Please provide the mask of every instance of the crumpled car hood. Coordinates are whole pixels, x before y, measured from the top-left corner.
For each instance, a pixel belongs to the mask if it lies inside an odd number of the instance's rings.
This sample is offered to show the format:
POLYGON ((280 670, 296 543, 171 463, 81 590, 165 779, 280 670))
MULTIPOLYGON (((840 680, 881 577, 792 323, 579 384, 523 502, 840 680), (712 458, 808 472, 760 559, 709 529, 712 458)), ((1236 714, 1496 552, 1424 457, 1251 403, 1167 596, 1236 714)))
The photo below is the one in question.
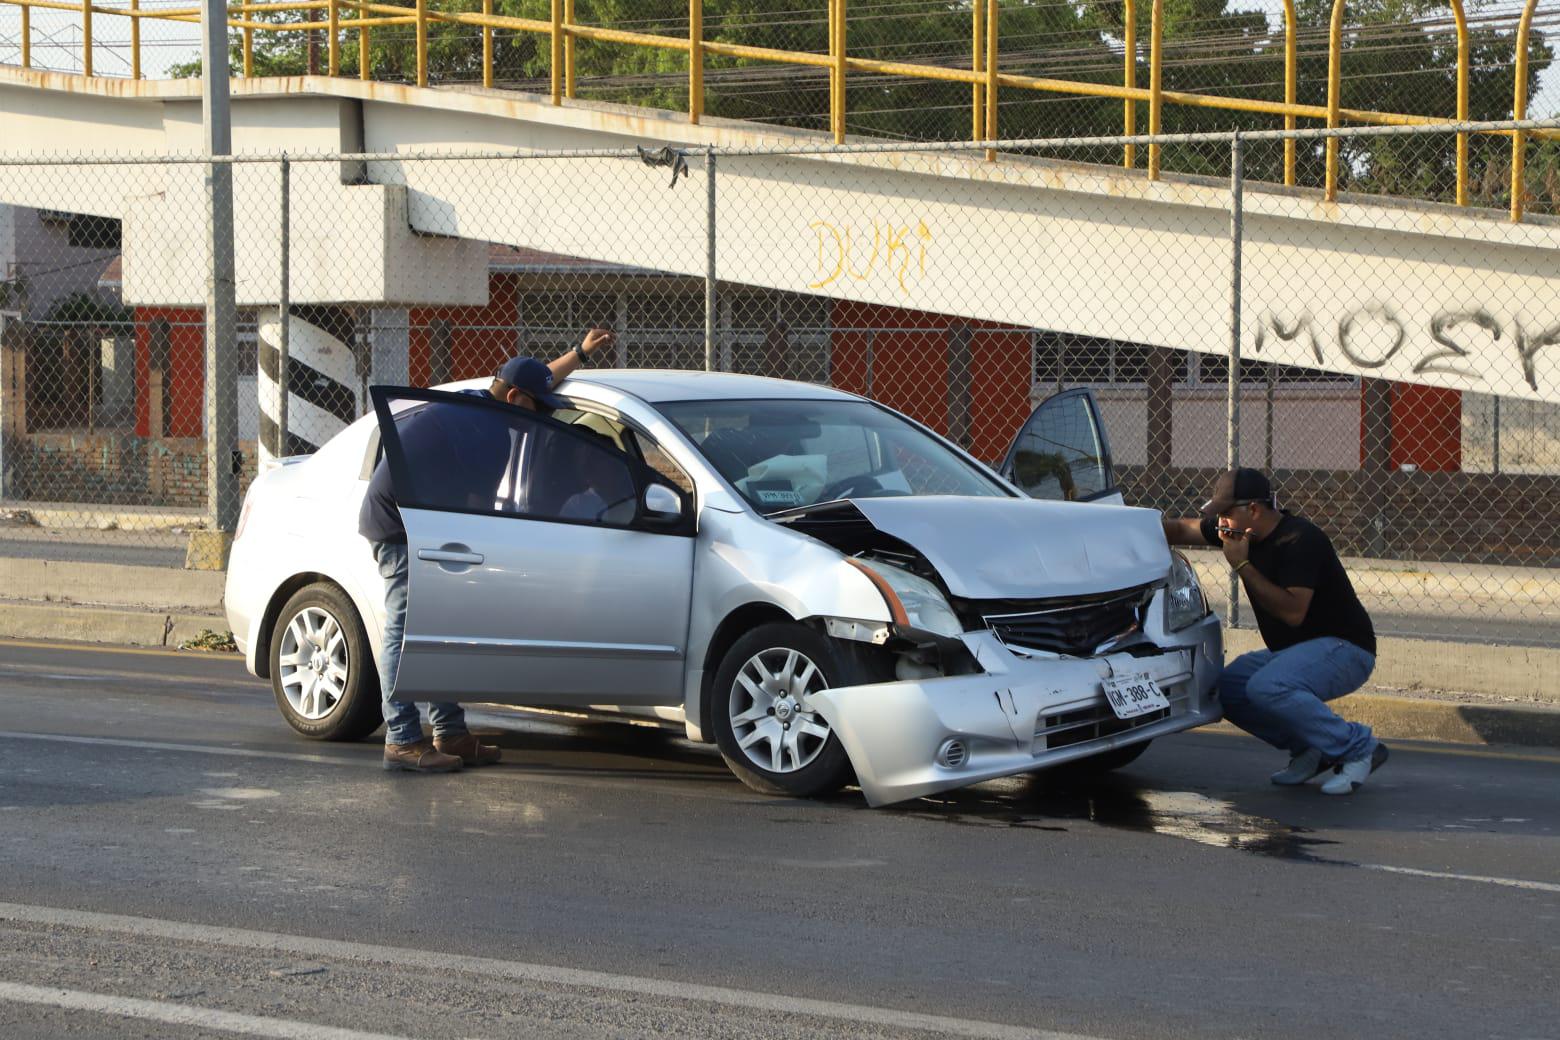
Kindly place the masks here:
POLYGON ((977 599, 1024 599, 1069 596, 1134 587, 1162 578, 1170 567, 1170 555, 1157 510, 1112 505, 953 496, 918 496, 905 498, 863 498, 850 501, 879 531, 904 541, 924 555, 955 596, 977 599))

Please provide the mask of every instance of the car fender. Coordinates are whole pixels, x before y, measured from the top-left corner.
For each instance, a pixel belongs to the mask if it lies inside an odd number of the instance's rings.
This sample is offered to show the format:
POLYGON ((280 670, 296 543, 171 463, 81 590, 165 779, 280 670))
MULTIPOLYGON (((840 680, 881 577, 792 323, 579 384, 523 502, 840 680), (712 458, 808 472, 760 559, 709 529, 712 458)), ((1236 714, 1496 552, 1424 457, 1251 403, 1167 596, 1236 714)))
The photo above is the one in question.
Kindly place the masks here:
POLYGON ((720 662, 708 660, 711 643, 723 623, 736 611, 758 605, 772 606, 797 621, 821 617, 842 617, 887 624, 892 618, 884 598, 866 575, 848 563, 843 553, 812 538, 774 524, 751 513, 704 508, 700 515, 701 550, 696 557, 685 681, 686 726, 690 739, 707 740, 700 725, 706 667, 713 672, 720 662))

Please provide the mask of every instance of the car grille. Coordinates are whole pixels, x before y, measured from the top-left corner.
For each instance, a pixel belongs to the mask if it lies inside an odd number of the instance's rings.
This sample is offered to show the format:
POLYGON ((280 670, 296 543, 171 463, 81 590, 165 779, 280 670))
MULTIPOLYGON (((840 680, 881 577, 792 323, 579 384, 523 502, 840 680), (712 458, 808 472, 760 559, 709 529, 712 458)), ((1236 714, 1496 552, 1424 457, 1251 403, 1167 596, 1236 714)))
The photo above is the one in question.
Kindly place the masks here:
POLYGON ((1073 711, 1039 716, 1035 732, 1036 750, 1052 750, 1088 742, 1144 727, 1176 715, 1185 714, 1190 694, 1183 692, 1169 694, 1170 708, 1124 720, 1118 718, 1108 704, 1100 704, 1073 711))
POLYGON ((1089 656, 1110 639, 1141 627, 1141 612, 1150 592, 1148 586, 1104 595, 1032 602, 1028 610, 1000 613, 980 611, 980 619, 1003 643, 1013 647, 1045 651, 1073 656, 1089 656))

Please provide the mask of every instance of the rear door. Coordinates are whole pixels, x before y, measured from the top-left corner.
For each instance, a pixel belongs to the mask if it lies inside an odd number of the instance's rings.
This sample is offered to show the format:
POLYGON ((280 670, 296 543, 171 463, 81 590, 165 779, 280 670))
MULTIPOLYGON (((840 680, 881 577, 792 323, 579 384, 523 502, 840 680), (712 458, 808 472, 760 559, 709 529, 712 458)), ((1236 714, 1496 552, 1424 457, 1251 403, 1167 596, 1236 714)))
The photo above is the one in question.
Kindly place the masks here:
POLYGON ((1050 396, 1033 411, 1012 442, 999 473, 1033 498, 1072 501, 1123 501, 1115 481, 1109 445, 1096 398, 1089 388, 1074 388, 1050 396))
POLYGON ((692 502, 661 476, 595 434, 487 398, 425 390, 373 387, 371 392, 409 545, 409 604, 396 696, 405 699, 451 699, 540 704, 681 704, 695 538, 692 502))

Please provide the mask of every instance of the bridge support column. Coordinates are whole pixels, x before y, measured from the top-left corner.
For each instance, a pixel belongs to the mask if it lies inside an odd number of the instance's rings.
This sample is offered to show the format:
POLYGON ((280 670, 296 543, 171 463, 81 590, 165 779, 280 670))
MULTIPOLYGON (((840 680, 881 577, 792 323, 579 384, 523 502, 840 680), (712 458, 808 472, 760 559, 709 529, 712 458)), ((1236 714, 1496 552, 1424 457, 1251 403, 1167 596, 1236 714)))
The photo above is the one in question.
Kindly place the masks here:
POLYGON ((282 411, 281 309, 262 309, 258 325, 259 462, 262 471, 272 467, 281 456, 313 452, 357 417, 360 403, 360 374, 353 313, 348 308, 333 306, 298 306, 290 308, 288 351, 285 367, 286 405, 285 430, 282 411))

